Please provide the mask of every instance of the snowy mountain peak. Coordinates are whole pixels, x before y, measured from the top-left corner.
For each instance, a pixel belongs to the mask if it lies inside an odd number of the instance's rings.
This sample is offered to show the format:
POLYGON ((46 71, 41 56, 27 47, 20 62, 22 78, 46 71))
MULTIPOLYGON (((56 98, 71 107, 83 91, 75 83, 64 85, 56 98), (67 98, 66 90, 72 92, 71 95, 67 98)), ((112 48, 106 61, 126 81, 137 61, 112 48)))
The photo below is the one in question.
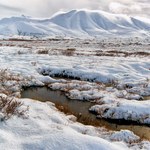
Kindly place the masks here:
POLYGON ((13 35, 17 34, 30 35, 50 35, 71 36, 77 36, 75 37, 88 36, 99 36, 97 37, 104 36, 119 36, 117 35, 125 36, 134 35, 132 36, 145 35, 149 35, 150 27, 150 20, 148 19, 144 19, 140 18, 130 17, 126 15, 117 14, 113 14, 102 11, 90 10, 80 9, 82 10, 72 10, 68 12, 59 12, 54 15, 49 19, 42 19, 44 20, 37 19, 33 19, 30 17, 22 15, 21 17, 17 17, 5 18, 0 20, 0 34, 3 35, 13 35), (19 33, 17 32, 20 31, 19 33))

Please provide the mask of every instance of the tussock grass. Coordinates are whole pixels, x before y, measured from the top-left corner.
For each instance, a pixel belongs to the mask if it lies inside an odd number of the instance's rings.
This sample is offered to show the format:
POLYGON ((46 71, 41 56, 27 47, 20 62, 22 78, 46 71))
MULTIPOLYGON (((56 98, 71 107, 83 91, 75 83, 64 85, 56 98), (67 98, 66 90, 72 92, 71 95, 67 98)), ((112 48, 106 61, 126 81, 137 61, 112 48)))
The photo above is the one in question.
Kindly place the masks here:
POLYGON ((26 81, 18 75, 14 75, 10 73, 8 69, 1 69, 0 72, 0 93, 6 94, 4 95, 0 95, 0 120, 3 121, 8 119, 15 115, 19 117, 25 117, 26 112, 28 111, 28 107, 26 107, 25 109, 21 109, 19 108, 23 107, 23 103, 12 97, 13 96, 14 96, 17 91, 18 90, 14 88, 16 88, 21 89, 21 84, 26 81), (19 87, 20 85, 20 88, 17 87, 19 87))
POLYGON ((67 49, 62 51, 62 53, 61 51, 62 55, 69 56, 73 56, 75 53, 76 49, 74 48, 67 48, 67 49))
POLYGON ((37 51, 37 54, 48 54, 49 52, 49 50, 47 49, 41 49, 37 51))
POLYGON ((25 118, 26 116, 27 110, 28 112, 29 107, 24 108, 26 109, 21 109, 21 108, 23 105, 23 103, 14 99, 15 98, 11 98, 6 96, 0 96, 0 115, 1 115, 0 117, 1 121, 7 120, 13 116, 15 115, 16 116, 25 118))
POLYGON ((29 80, 32 80, 32 78, 24 78, 22 77, 18 74, 14 74, 9 71, 11 70, 5 69, 0 69, 0 93, 2 93, 8 96, 15 96, 17 92, 21 92, 20 91, 22 87, 22 86, 26 86, 29 80))
POLYGON ((137 56, 141 56, 145 57, 146 56, 150 56, 150 53, 148 52, 144 52, 140 51, 138 52, 134 52, 120 51, 114 50, 104 51, 100 50, 98 51, 97 51, 95 55, 98 56, 102 56, 117 57, 126 57, 135 56, 133 57, 137 56))

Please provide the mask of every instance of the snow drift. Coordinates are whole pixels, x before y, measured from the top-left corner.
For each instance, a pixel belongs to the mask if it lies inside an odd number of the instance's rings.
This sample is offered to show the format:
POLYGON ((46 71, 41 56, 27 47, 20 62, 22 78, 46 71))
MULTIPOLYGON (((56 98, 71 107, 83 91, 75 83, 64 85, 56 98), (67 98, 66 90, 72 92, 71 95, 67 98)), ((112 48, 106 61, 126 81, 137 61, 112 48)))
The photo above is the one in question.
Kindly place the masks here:
POLYGON ((134 17, 130 17, 126 15, 118 14, 113 14, 101 11, 77 10, 71 10, 73 11, 65 12, 60 12, 56 14, 49 19, 37 19, 24 16, 18 17, 4 18, 0 20, 0 35, 29 35, 44 36, 48 35, 55 36, 63 36, 80 37, 91 36, 93 37, 98 36, 98 37, 102 36, 115 35, 131 35, 135 36, 142 35, 150 35, 150 20, 148 19, 134 17))

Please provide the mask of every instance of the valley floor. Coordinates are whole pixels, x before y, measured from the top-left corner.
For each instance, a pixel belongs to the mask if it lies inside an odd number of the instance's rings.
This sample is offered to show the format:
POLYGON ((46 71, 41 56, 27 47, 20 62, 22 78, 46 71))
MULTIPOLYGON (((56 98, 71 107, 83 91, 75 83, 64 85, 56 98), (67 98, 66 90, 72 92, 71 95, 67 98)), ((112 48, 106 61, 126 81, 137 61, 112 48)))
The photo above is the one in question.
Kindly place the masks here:
MULTIPOLYGON (((47 86, 54 90, 60 90, 65 92, 66 96, 73 100, 76 99, 83 101, 88 101, 93 102, 93 106, 89 110, 95 113, 99 118, 112 119, 119 119, 127 121, 135 122, 138 124, 150 126, 150 43, 149 39, 131 38, 133 39, 119 39, 89 39, 85 40, 81 39, 64 39, 24 40, 12 39, 0 40, 0 78, 1 82, 0 89, 0 93, 1 97, 14 97, 25 104, 20 109, 29 106, 29 109, 27 115, 24 119, 14 116, 6 121, 0 123, 0 146, 4 149, 59 149, 61 146, 61 149, 101 149, 105 150, 116 149, 150 149, 150 132, 149 134, 149 138, 143 139, 132 132, 128 130, 111 131, 103 127, 99 127, 87 126, 77 122, 75 116, 70 115, 66 115, 58 111, 53 103, 47 102, 44 103, 29 99, 22 99, 20 94, 21 94, 22 87, 35 86, 47 86)), ((1 113, 1 118, 3 117, 3 113, 1 113)))

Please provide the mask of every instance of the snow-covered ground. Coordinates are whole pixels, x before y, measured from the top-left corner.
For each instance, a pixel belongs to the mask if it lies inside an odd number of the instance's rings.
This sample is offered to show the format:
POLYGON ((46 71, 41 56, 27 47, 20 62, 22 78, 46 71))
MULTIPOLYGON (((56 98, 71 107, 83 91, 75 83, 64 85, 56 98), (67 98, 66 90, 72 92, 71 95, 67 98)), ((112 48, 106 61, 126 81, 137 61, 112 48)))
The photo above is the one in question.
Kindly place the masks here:
POLYGON ((150 143, 147 141, 143 141, 137 136, 130 131, 124 130, 117 132, 110 131, 103 128, 99 128, 83 125, 75 121, 75 117, 71 116, 67 116, 59 112, 52 103, 43 103, 29 99, 20 99, 20 93, 22 86, 29 86, 48 85, 49 88, 65 91, 66 95, 67 96, 72 99, 87 100, 98 103, 96 105, 90 108, 90 110, 96 112, 100 118, 119 119, 123 119, 131 121, 136 121, 141 124, 146 124, 150 125, 150 105, 149 100, 145 100, 145 96, 150 96, 150 66, 149 39, 136 38, 130 39, 125 38, 121 39, 90 39, 86 40, 76 39, 53 39, 30 41, 4 40, 0 40, 0 48, 1 80, 0 93, 9 96, 13 96, 18 97, 18 100, 24 102, 24 106, 29 106, 28 118, 24 119, 15 116, 5 122, 1 122, 0 128, 1 136, 0 144, 3 149, 57 149, 61 147, 63 149, 143 149, 150 149, 150 143), (53 76, 58 76, 59 78, 53 78, 53 76), (73 78, 81 80, 70 80, 73 78), (58 79, 62 77, 63 79, 58 79))
POLYGON ((18 150, 23 150, 44 149, 51 150, 58 149, 79 150, 83 149, 92 150, 92 149, 96 150, 100 149, 105 150, 120 150, 129 149, 130 146, 133 149, 140 149, 141 146, 144 149, 149 149, 150 143, 146 141, 140 141, 139 137, 135 135, 131 132, 126 130, 118 132, 109 132, 103 128, 97 128, 90 126, 86 126, 76 122, 75 117, 70 115, 66 116, 58 111, 53 104, 49 102, 43 103, 29 99, 19 99, 24 102, 24 105, 28 105, 30 108, 28 114, 29 117, 27 119, 23 119, 14 117, 10 119, 6 122, 1 122, 0 129, 0 145, 2 150, 9 150, 13 149, 18 150))

